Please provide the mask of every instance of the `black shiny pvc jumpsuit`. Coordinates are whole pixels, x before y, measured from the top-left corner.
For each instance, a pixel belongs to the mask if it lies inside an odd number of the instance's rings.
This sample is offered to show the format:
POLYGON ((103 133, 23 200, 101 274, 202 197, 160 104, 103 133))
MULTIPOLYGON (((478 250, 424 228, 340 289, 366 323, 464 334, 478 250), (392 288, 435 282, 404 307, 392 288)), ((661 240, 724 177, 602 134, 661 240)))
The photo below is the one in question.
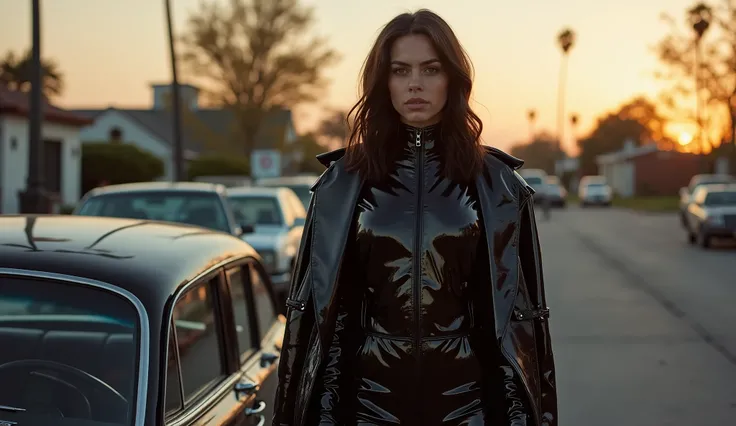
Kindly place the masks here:
POLYGON ((407 139, 405 148, 389 178, 378 184, 365 184, 358 201, 354 223, 341 270, 340 303, 333 346, 322 376, 318 380, 316 405, 322 407, 319 420, 313 417, 307 424, 372 425, 503 425, 488 400, 491 373, 482 365, 492 359, 486 352, 492 331, 480 332, 483 320, 494 317, 491 312, 477 312, 480 300, 490 300, 481 289, 488 286, 488 257, 480 211, 474 186, 459 185, 441 176, 442 159, 437 149, 439 129, 435 126, 422 129, 406 128, 407 139))

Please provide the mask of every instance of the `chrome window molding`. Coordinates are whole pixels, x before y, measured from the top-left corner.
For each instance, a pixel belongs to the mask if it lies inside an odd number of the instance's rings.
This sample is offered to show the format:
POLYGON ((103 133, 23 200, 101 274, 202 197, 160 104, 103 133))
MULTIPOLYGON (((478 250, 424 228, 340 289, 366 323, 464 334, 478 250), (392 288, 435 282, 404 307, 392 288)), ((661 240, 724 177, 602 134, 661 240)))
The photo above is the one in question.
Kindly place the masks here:
MULTIPOLYGON (((225 376, 210 390, 210 394, 204 398, 189 406, 186 406, 186 398, 182 390, 183 407, 178 411, 172 414, 166 424, 172 426, 178 426, 201 416, 207 408, 213 406, 229 392, 232 392, 233 386, 243 377, 243 372, 239 370, 225 376)), ((252 259, 256 259, 252 254, 244 255, 233 255, 207 268, 196 275, 176 291, 167 313, 168 320, 165 324, 173 324, 173 316, 174 308, 183 295, 194 286, 202 284, 203 280, 215 275, 220 270, 228 267, 247 264, 252 259)), ((167 343, 162 359, 168 359, 169 353, 169 340, 171 336, 171 327, 167 327, 163 333, 167 343)), ((181 385, 183 389, 183 379, 179 365, 181 385)), ((163 400, 165 401, 166 389, 164 385, 163 400)))
POLYGON ((116 294, 128 300, 134 307, 137 312, 140 322, 139 347, 139 366, 135 409, 133 413, 135 426, 145 426, 147 390, 150 358, 150 325, 147 313, 141 301, 129 291, 105 282, 78 276, 41 271, 9 268, 0 268, 0 276, 11 276, 27 278, 38 278, 58 281, 102 289, 116 294))

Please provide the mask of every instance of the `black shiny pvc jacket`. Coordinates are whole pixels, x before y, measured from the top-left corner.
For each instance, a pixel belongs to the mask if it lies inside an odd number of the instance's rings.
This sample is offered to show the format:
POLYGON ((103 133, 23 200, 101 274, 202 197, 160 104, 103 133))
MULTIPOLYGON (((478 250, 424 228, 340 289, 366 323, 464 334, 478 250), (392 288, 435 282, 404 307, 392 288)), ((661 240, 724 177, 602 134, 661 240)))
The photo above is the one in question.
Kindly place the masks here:
POLYGON ((379 183, 364 183, 356 174, 345 172, 341 149, 318 157, 329 168, 316 183, 287 304, 287 326, 282 348, 273 425, 521 425, 554 426, 558 424, 554 363, 549 332, 540 253, 530 188, 515 171, 523 161, 489 147, 484 172, 473 185, 459 185, 442 176, 437 127, 419 129, 407 127, 406 146, 391 176, 379 183))

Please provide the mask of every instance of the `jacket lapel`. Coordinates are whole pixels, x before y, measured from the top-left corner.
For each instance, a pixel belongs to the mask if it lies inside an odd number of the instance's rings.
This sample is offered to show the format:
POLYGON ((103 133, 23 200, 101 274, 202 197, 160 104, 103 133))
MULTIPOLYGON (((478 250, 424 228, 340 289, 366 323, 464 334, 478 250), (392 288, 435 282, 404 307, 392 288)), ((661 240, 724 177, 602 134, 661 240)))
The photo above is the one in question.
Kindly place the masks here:
POLYGON ((489 165, 487 160, 485 172, 475 180, 484 224, 488 250, 494 312, 496 338, 500 341, 503 337, 513 309, 518 291, 517 237, 518 233, 518 199, 513 190, 514 184, 506 179, 515 179, 514 176, 506 177, 495 167, 489 165))
POLYGON ((315 316, 322 346, 326 347, 329 340, 331 331, 325 329, 335 304, 336 285, 343 254, 351 227, 351 223, 361 186, 361 180, 357 173, 348 173, 344 168, 343 161, 335 161, 323 175, 313 194, 314 200, 313 212, 311 258, 311 287, 315 310, 315 316))

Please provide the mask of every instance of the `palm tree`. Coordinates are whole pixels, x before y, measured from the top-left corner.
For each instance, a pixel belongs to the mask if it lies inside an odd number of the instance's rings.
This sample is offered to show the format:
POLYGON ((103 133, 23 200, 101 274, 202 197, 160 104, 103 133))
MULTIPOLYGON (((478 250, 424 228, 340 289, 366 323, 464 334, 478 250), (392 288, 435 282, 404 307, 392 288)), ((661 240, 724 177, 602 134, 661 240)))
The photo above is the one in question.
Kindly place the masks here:
MULTIPOLYGON (((11 51, 0 61, 0 83, 11 90, 20 91, 29 93, 31 88, 32 71, 33 67, 32 53, 29 49, 22 57, 17 57, 15 53, 11 51)), ((48 59, 42 61, 43 85, 43 94, 46 98, 60 95, 63 91, 64 86, 63 81, 63 75, 56 62, 48 59)))
POLYGON ((695 35, 695 56, 696 60, 694 73, 696 88, 695 92, 696 100, 696 117, 698 129, 698 137, 700 141, 700 146, 702 153, 705 153, 705 147, 706 143, 703 137, 702 127, 700 86, 701 50, 701 40, 708 29, 713 18, 712 14, 712 10, 707 4, 700 2, 687 11, 688 20, 691 25, 695 35))
POLYGON ((557 35, 557 42, 563 53, 559 77, 558 90, 558 148, 559 152, 562 152, 562 143, 564 130, 565 100, 565 88, 567 76, 567 64, 570 50, 574 45, 576 40, 576 36, 573 30, 569 28, 565 28, 557 35))
POLYGON ((527 112, 527 116, 530 126, 530 142, 534 142, 534 136, 535 131, 534 126, 537 116, 537 113, 535 109, 529 109, 527 112))

